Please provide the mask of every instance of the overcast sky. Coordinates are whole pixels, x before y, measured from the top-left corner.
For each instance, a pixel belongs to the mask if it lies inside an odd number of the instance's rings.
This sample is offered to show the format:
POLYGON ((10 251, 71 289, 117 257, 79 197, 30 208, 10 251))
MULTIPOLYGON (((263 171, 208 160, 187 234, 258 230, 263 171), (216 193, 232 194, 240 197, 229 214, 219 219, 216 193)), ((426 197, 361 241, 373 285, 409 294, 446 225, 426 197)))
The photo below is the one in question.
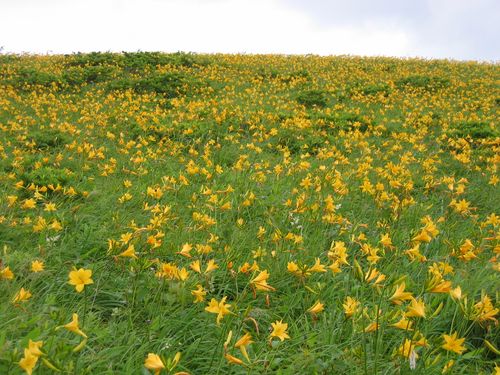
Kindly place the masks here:
POLYGON ((0 45, 4 52, 59 53, 98 51, 145 51, 229 53, 268 53, 336 55, 340 54, 438 58, 447 58, 465 60, 500 60, 500 0, 98 0, 0 0, 0 45))

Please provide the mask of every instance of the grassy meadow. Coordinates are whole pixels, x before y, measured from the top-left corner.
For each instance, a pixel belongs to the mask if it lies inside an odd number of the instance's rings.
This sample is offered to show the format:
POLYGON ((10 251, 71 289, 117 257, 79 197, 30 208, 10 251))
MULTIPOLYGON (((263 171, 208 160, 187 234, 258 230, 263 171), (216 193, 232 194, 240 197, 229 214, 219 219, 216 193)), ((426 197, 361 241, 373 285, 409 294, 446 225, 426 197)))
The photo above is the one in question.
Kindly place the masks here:
POLYGON ((310 56, 165 54, 139 52, 37 56, 0 55, 0 374, 500 374, 500 352, 500 186, 499 67, 495 64, 438 60, 310 56))

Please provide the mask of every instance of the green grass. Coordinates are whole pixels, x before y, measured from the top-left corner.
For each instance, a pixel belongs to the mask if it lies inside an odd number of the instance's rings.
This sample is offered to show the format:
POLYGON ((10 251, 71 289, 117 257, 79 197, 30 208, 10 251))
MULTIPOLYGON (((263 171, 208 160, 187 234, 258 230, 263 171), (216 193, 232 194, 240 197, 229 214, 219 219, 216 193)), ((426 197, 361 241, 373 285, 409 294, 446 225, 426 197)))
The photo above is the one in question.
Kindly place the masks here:
POLYGON ((439 374, 450 359, 456 360, 450 374, 490 374, 499 362, 495 353, 485 342, 500 348, 498 321, 474 321, 471 307, 488 294, 495 310, 499 308, 499 224, 487 220, 500 211, 498 164, 499 160, 497 65, 469 63, 378 58, 169 54, 96 54, 63 56, 0 56, 0 273, 8 266, 15 276, 12 280, 0 277, 0 374, 22 374, 19 364, 30 339, 44 343, 34 374, 56 373, 41 360, 46 359, 64 374, 148 374, 144 364, 148 352, 160 355, 165 363, 179 351, 183 355, 172 373, 184 371, 194 374, 335 374, 439 374), (317 257, 326 267, 332 240, 345 242, 348 262, 337 272, 314 273, 302 281, 286 269, 289 262, 312 267, 317 257), (408 291, 425 302, 426 318, 413 318, 414 333, 392 327, 410 303, 395 305, 389 299, 403 279, 408 291), (430 279, 429 267, 442 261, 454 269, 442 277, 456 287, 460 286, 464 297, 458 302, 447 293, 432 293, 426 286, 430 279), (413 260, 404 252, 413 247, 426 215, 432 219, 440 233, 419 248, 426 261, 413 260), (255 262, 270 274, 268 281, 275 291, 253 293, 250 281, 258 272, 240 273, 241 265, 255 262), (250 363, 244 366, 229 363, 224 357, 224 346, 229 330, 234 333, 227 352, 248 363, 234 344, 247 331, 254 342, 247 347, 250 363), (417 340, 425 336, 428 345, 417 348, 416 368, 411 371, 408 359, 396 353, 406 338, 417 340), (78 294, 67 278, 73 267, 91 269, 93 282, 78 294), (154 276, 163 262, 189 270, 187 280, 168 280, 154 276), (204 310, 210 300, 225 297, 233 312, 216 325, 216 315, 204 310), (109 240, 119 241, 124 233, 132 233, 138 260, 118 256, 127 246, 108 247, 109 240), (443 350, 443 335, 455 332, 465 340, 466 351, 461 355, 443 350), (72 351, 83 339, 61 327, 69 322, 75 312, 89 340, 79 352, 72 351), (290 340, 270 340, 271 322, 287 322, 290 340), (203 276, 188 267, 197 259, 204 266, 213 259, 220 268, 203 276), (342 304, 349 295, 362 304, 355 316, 346 317, 342 304), (460 248, 467 238, 474 244, 474 260, 459 259, 460 248), (376 286, 363 280, 373 266, 387 277, 376 286), (371 266, 360 244, 378 248, 379 262, 371 266), (204 303, 194 303, 191 293, 201 283, 207 292, 204 303), (15 304, 11 301, 22 287, 33 294, 28 301, 15 304), (470 209, 461 213, 449 205, 453 199, 470 202, 470 209), (326 309, 315 317, 306 311, 319 299, 326 309), (203 225, 192 216, 196 212, 214 219, 214 225, 203 225), (185 242, 193 245, 191 260, 178 254, 185 242), (36 273, 29 271, 33 260, 44 261, 45 271, 36 273), (158 200, 147 193, 148 187, 160 187, 164 194, 158 200), (376 192, 368 194, 359 188, 368 178, 376 192), (385 248, 378 241, 388 232, 394 246, 385 248), (328 196, 334 200, 334 219, 328 220, 328 196), (24 201, 33 198, 37 202, 34 209, 23 208, 24 201), (153 249, 148 236, 157 235, 161 245, 153 249), (378 331, 362 332, 371 323, 380 323, 378 331), (44 211, 48 202, 56 204, 57 211, 44 211), (196 245, 211 246, 211 252, 198 251, 196 245), (55 219, 63 226, 60 230, 49 228, 55 219), (375 186, 382 183, 386 198, 375 186), (120 202, 126 192, 132 199, 120 202), (253 192, 251 205, 244 204, 253 192), (35 229, 41 219, 47 224, 35 229))

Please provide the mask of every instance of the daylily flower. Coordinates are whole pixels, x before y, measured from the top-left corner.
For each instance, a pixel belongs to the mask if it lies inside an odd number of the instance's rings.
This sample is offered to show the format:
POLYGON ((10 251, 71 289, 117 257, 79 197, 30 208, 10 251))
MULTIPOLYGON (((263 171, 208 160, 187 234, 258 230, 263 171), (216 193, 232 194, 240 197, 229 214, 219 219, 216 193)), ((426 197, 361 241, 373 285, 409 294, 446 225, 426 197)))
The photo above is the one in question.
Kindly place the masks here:
POLYGON ((91 279, 92 273, 92 271, 81 268, 77 270, 74 268, 69 274, 69 284, 74 285, 77 292, 79 293, 83 291, 85 286, 88 285, 93 284, 93 280, 91 279))
POLYGON ((290 338, 286 331, 287 331, 288 325, 287 323, 283 323, 282 320, 271 323, 273 330, 270 335, 271 338, 276 337, 283 341, 290 338))

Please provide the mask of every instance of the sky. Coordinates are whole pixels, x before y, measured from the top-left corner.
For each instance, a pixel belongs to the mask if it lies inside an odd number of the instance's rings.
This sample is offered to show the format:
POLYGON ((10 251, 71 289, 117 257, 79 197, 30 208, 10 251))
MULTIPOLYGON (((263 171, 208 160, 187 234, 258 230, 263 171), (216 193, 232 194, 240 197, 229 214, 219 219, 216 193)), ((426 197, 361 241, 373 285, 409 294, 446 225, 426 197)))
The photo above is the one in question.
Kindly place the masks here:
POLYGON ((0 47, 3 53, 65 53, 99 51, 148 51, 212 53, 254 53, 382 56, 437 58, 461 60, 500 61, 500 0, 177 0, 0 0, 0 47))

